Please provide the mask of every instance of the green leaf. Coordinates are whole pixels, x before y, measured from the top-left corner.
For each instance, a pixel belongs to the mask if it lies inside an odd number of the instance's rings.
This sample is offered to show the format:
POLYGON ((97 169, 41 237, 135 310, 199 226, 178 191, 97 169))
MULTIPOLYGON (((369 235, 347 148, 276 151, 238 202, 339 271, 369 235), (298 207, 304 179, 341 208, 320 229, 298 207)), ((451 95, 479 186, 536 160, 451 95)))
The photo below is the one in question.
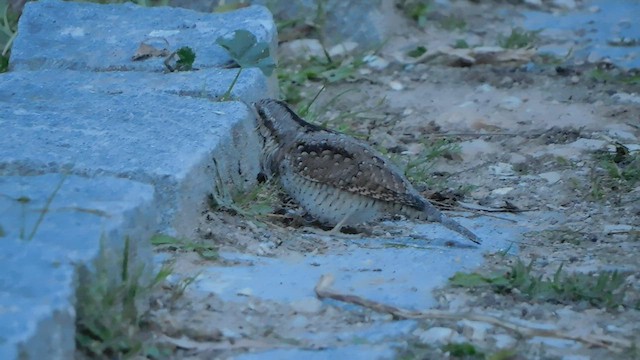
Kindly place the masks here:
POLYGON ((451 343, 453 344, 448 344, 443 347, 443 351, 448 352, 455 357, 478 357, 483 354, 477 350, 472 344, 468 343, 451 343))
POLYGON ((338 67, 340 68, 328 70, 321 73, 322 77, 326 79, 330 83, 344 80, 350 78, 354 73, 353 69, 346 67, 338 67))
POLYGON ((453 46, 454 48, 459 49, 469 48, 470 47, 468 43, 463 39, 458 39, 453 46))
POLYGON ((0 73, 6 72, 8 71, 9 63, 9 57, 0 55, 0 73))
POLYGON ((207 260, 215 260, 219 258, 219 254, 216 248, 212 245, 195 243, 190 241, 181 239, 167 235, 161 234, 157 234, 151 237, 151 243, 156 246, 162 246, 166 245, 173 247, 182 251, 193 251, 199 254, 203 258, 207 260))
POLYGON ((426 47, 422 46, 418 46, 406 54, 410 57, 417 58, 426 53, 427 51, 426 47))
POLYGON ((17 198, 16 201, 20 203, 25 204, 29 203, 32 200, 29 197, 25 196, 21 196, 17 198))
POLYGON ((151 241, 152 245, 177 245, 183 243, 180 239, 170 236, 162 234, 157 234, 152 236, 151 241))
POLYGON ((475 273, 467 273, 457 272, 454 276, 449 279, 451 284, 455 286, 466 287, 475 287, 487 285, 491 283, 491 280, 486 278, 479 274, 475 273))
POLYGON ((213 249, 201 249, 196 251, 203 259, 208 260, 216 260, 219 258, 219 254, 217 250, 213 249))
POLYGON ((275 64, 270 55, 269 44, 265 42, 257 42, 256 38, 251 32, 244 30, 236 30, 231 37, 222 37, 217 38, 216 43, 227 50, 232 59, 242 68, 258 67, 266 76, 270 76, 275 68, 275 64))
POLYGON ((189 47, 182 47, 176 51, 177 56, 178 54, 178 59, 176 63, 176 71, 187 71, 191 70, 196 57, 195 52, 189 47))

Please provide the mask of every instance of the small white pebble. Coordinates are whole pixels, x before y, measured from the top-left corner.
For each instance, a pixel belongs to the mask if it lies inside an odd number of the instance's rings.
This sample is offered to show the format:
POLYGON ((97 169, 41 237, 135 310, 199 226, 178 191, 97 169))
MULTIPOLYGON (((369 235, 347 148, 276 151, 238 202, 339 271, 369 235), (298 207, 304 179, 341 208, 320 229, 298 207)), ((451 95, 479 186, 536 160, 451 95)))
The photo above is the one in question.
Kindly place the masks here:
POLYGON ((404 85, 401 82, 393 80, 389 82, 389 86, 392 87, 390 88, 396 91, 400 91, 404 89, 404 85))

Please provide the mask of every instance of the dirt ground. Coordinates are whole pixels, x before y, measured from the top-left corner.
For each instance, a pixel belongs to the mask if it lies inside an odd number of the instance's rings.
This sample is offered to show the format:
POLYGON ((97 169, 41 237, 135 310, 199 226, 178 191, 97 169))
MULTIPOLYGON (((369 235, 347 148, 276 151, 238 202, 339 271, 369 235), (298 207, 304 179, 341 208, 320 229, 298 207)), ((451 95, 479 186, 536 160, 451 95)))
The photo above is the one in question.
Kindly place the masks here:
MULTIPOLYGON (((462 38, 469 44, 496 44, 501 34, 507 34, 520 21, 511 15, 525 7, 501 2, 477 3, 456 1, 451 9, 433 11, 424 29, 408 19, 392 38, 345 81, 329 83, 311 110, 313 121, 362 137, 403 165, 440 150, 423 171, 414 172, 412 177, 426 196, 450 206, 526 213, 534 222, 533 229, 514 241, 518 251, 488 254, 479 274, 504 273, 520 260, 537 276, 552 277, 561 265, 566 274, 619 270, 625 280, 617 291, 624 293, 620 304, 612 308, 591 305, 588 301, 547 301, 528 297, 517 290, 499 294, 488 287, 457 287, 450 285, 436 291, 440 309, 458 313, 470 311, 545 325, 574 334, 601 334, 637 345, 625 348, 590 347, 573 341, 522 337, 498 327, 464 321, 420 320, 416 329, 407 333, 396 355, 401 358, 580 359, 639 359, 640 329, 640 161, 630 162, 640 149, 640 94, 640 85, 613 79, 596 78, 602 69, 617 74, 610 64, 564 63, 536 55, 515 62, 491 59, 485 64, 466 64, 459 53, 414 59, 405 54, 423 44, 429 51, 462 38), (459 354, 443 346, 449 342, 466 342, 485 355, 459 354), (465 22, 464 30, 446 30, 441 20, 453 14, 465 22), (616 178, 616 170, 630 174, 627 179, 616 178), (613 160, 617 148, 620 157, 613 160)), ((174 281, 155 295, 148 323, 154 342, 170 349, 171 358, 223 358, 250 351, 285 348, 321 349, 341 345, 337 343, 293 340, 299 331, 347 331, 374 321, 394 322, 391 316, 363 308, 347 310, 333 305, 319 309, 315 303, 285 305, 261 300, 245 304, 226 302, 214 295, 198 296, 178 288, 203 265, 235 266, 232 262, 206 259, 191 251, 164 246, 156 250, 174 262, 174 281)), ((294 204, 283 205, 277 189, 264 186, 252 203, 275 199, 276 207, 259 216, 228 210, 205 210, 195 243, 214 244, 218 251, 230 250, 268 257, 310 256, 346 247, 343 240, 309 232, 315 225, 298 216, 294 204)), ((312 99, 322 83, 310 81, 300 91, 301 98, 312 99)), ((474 210, 474 217, 501 216, 501 212, 474 210)), ((389 230, 372 225, 369 231, 375 235, 389 230)), ((281 57, 283 65, 302 62, 281 57)), ((342 58, 346 65, 356 55, 348 54, 342 58)), ((292 54, 284 42, 282 54, 292 54)), ((537 44, 547 41, 541 34, 537 44)))

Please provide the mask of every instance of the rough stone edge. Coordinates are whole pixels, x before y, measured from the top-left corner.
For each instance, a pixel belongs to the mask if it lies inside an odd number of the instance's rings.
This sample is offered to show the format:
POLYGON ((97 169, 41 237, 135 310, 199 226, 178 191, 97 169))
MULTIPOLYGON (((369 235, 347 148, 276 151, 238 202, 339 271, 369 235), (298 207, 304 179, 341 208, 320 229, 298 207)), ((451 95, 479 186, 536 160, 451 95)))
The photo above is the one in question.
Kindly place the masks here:
MULTIPOLYGON (((33 313, 33 316, 39 318, 35 322, 35 328, 17 336, 0 345, 0 352, 6 359, 72 359, 76 351, 75 339, 76 331, 76 301, 82 285, 80 279, 92 283, 100 276, 107 276, 116 286, 120 283, 118 278, 126 237, 131 238, 129 251, 130 269, 143 269, 139 284, 143 286, 150 281, 153 269, 152 248, 149 240, 158 230, 157 202, 158 196, 153 186, 129 180, 103 176, 103 179, 115 179, 121 182, 129 182, 137 184, 144 193, 140 193, 138 201, 110 214, 108 220, 103 222, 103 228, 100 233, 92 234, 96 237, 90 240, 100 244, 98 250, 87 259, 68 259, 61 263, 60 267, 69 267, 72 274, 69 284, 69 298, 62 300, 67 302, 54 307, 50 313, 33 313), (112 268, 105 268, 98 272, 97 262, 106 259, 110 261, 102 264, 116 266, 112 268)), ((143 311, 149 306, 140 299, 136 304, 139 311, 143 311)), ((46 243, 40 242, 36 244, 26 244, 28 253, 35 246, 46 247, 46 243)), ((53 250, 62 254, 61 249, 53 250)), ((65 216, 73 216, 73 211, 65 216)))
POLYGON ((259 171, 259 155, 260 151, 258 135, 254 130, 255 124, 253 114, 241 103, 237 103, 240 113, 236 113, 238 120, 231 129, 231 136, 223 138, 217 145, 201 158, 198 164, 194 166, 176 185, 176 209, 171 224, 173 229, 162 229, 170 233, 174 230, 181 236, 191 236, 197 225, 201 212, 208 207, 207 199, 210 194, 218 196, 225 201, 231 201, 231 197, 236 193, 248 190, 256 184, 259 171), (209 183, 198 179, 210 179, 209 183))
MULTIPOLYGON (((17 358, 69 358, 69 353, 75 353, 75 314, 54 311, 51 317, 40 321, 32 336, 22 343, 16 344, 18 348, 17 358), (63 328, 73 326, 73 336, 64 336, 63 328), (73 349, 65 349, 59 346, 66 341, 71 343, 73 349), (39 354, 38 348, 45 350, 39 354), (57 333, 62 336, 51 336, 57 333)), ((255 178, 243 176, 253 169, 257 169, 257 156, 247 161, 241 157, 230 160, 223 152, 237 154, 239 150, 250 149, 258 143, 253 127, 252 114, 247 111, 248 121, 240 121, 232 130, 232 138, 225 141, 212 151, 211 157, 215 166, 218 170, 217 175, 220 182, 214 187, 214 191, 220 192, 219 186, 243 183, 239 188, 246 189, 255 184, 255 178), (221 177, 219 173, 224 173, 229 176, 221 177)), ((193 226, 194 214, 195 209, 199 212, 200 208, 193 207, 188 216, 185 212, 175 218, 175 227, 185 232, 193 226)), ((74 291, 78 289, 79 272, 85 271, 90 277, 97 276, 91 269, 95 269, 95 261, 105 254, 98 253, 90 264, 79 264, 75 267, 74 286, 74 291)), ((131 221, 120 223, 119 228, 111 229, 108 243, 123 244, 124 234, 131 221)), ((267 78, 268 96, 277 94, 277 79, 274 75, 267 78)), ((274 24, 270 45, 272 56, 277 62, 276 50, 277 46, 277 31, 274 24)), ((153 225, 147 224, 143 233, 147 233, 145 238, 149 239, 157 230, 157 223, 153 225)), ((212 167, 204 165, 194 171, 203 174, 213 174, 212 167)), ((133 243, 150 247, 150 241, 133 241, 133 243)), ((147 214, 154 214, 155 206, 148 204, 147 214)), ((152 263, 149 258, 143 263, 150 271, 152 263)), ((189 181, 182 183, 182 188, 189 188, 189 181)), ((190 204, 183 204, 183 209, 190 204)), ((158 198, 156 194, 152 203, 158 198)), ((76 306, 74 297, 72 305, 76 306)), ((132 264, 139 264, 135 260, 132 264)), ((137 260, 142 260, 136 255, 137 260)))
MULTIPOLYGON (((127 65, 117 64, 94 66, 83 63, 71 63, 66 59, 60 59, 53 56, 40 56, 43 54, 32 54, 33 50, 27 46, 23 46, 23 42, 28 42, 30 33, 24 27, 33 27, 32 17, 37 20, 40 10, 66 3, 70 6, 84 6, 99 9, 100 7, 109 8, 119 7, 131 11, 148 11, 152 14, 156 11, 175 11, 178 15, 191 14, 203 16, 213 15, 222 18, 227 15, 223 13, 213 14, 177 7, 145 7, 131 3, 111 4, 86 3, 82 4, 60 0, 43 0, 35 2, 27 2, 23 10, 22 20, 18 23, 18 36, 15 40, 9 65, 10 71, 31 71, 47 69, 62 69, 79 71, 112 72, 127 72, 131 71, 154 72, 165 72, 164 59, 159 57, 153 57, 144 61, 128 61, 127 65), (25 53, 23 47, 27 48, 25 53)), ((268 8, 259 4, 234 10, 240 14, 237 16, 248 16, 244 13, 258 12, 265 16, 264 20, 251 18, 239 23, 223 24, 225 33, 216 34, 224 36, 236 29, 245 29, 245 25, 259 41, 267 41, 271 54, 276 54, 278 43, 277 27, 268 8)), ((203 44, 186 44, 196 50, 196 58, 195 67, 202 68, 225 68, 230 59, 226 52, 219 45, 215 44, 215 37, 203 44), (215 55, 208 58, 206 63, 201 63, 202 54, 215 55)), ((135 49, 131 49, 131 56, 135 53, 135 49)), ((176 44, 177 47, 185 44, 176 44)))

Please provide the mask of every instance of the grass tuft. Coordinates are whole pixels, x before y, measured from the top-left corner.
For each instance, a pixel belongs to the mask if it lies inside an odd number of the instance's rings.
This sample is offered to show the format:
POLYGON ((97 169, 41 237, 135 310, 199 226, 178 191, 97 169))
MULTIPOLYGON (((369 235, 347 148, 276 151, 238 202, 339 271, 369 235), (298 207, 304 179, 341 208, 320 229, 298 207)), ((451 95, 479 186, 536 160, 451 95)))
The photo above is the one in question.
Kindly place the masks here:
POLYGON ((333 59, 327 55, 323 58, 313 57, 305 61, 293 64, 282 64, 278 68, 277 74, 280 86, 281 97, 288 103, 294 105, 298 104, 305 99, 304 90, 312 82, 325 84, 330 83, 335 83, 343 81, 352 81, 358 78, 358 70, 364 66, 366 54, 361 54, 354 57, 345 59, 340 61, 333 59))
POLYGON ((443 158, 451 159, 461 152, 460 144, 453 143, 446 139, 439 139, 434 141, 424 143, 425 149, 413 159, 409 160, 404 167, 405 176, 415 184, 421 184, 429 186, 434 185, 431 170, 436 163, 436 159, 443 158))
POLYGON ((459 30, 463 30, 465 29, 467 25, 465 20, 459 17, 455 16, 451 15, 453 16, 447 16, 441 19, 440 22, 440 26, 444 29, 450 31, 459 30))
POLYGON ((590 197, 595 200, 601 200, 610 195, 614 194, 627 193, 633 191, 640 182, 640 152, 631 153, 627 147, 619 143, 613 143, 616 152, 598 152, 594 154, 596 165, 592 168, 590 176, 590 197))
POLYGON ((457 358, 472 359, 484 359, 484 354, 475 348, 474 344, 466 343, 451 343, 443 346, 442 350, 449 353, 452 356, 457 358))
POLYGON ((500 36, 498 39, 498 43, 502 48, 509 49, 513 49, 528 48, 534 46, 538 39, 538 35, 539 31, 527 31, 520 28, 513 28, 509 36, 500 36))
POLYGON ((525 265, 522 261, 518 260, 509 270, 502 274, 487 276, 476 273, 457 273, 449 280, 453 286, 473 288, 490 288, 495 292, 501 294, 512 294, 522 296, 528 300, 564 304, 584 302, 592 306, 613 309, 624 304, 624 275, 616 271, 606 271, 595 274, 586 274, 582 273, 570 274, 564 273, 562 264, 551 279, 533 273, 533 260, 529 265, 525 265))
POLYGON ((154 246, 175 251, 192 251, 196 253, 206 260, 217 260, 219 257, 218 249, 214 246, 209 244, 202 244, 162 234, 156 234, 151 238, 151 242, 154 246))
POLYGON ((396 6, 402 10, 406 16, 413 20, 417 23, 419 27, 424 27, 427 23, 427 18, 431 10, 431 1, 427 0, 404 0, 397 2, 396 6))
POLYGON ((163 267, 150 281, 143 264, 133 263, 129 257, 131 253, 131 240, 126 238, 122 254, 117 257, 109 254, 105 247, 101 246, 100 257, 94 264, 95 270, 84 269, 80 273, 76 311, 76 345, 79 352, 90 358, 127 358, 139 353, 144 350, 144 340, 141 335, 140 329, 142 316, 141 311, 144 307, 140 304, 150 293, 153 288, 165 280, 171 274, 171 268, 163 267), (113 266, 115 260, 120 263, 119 275, 113 276, 113 266))

